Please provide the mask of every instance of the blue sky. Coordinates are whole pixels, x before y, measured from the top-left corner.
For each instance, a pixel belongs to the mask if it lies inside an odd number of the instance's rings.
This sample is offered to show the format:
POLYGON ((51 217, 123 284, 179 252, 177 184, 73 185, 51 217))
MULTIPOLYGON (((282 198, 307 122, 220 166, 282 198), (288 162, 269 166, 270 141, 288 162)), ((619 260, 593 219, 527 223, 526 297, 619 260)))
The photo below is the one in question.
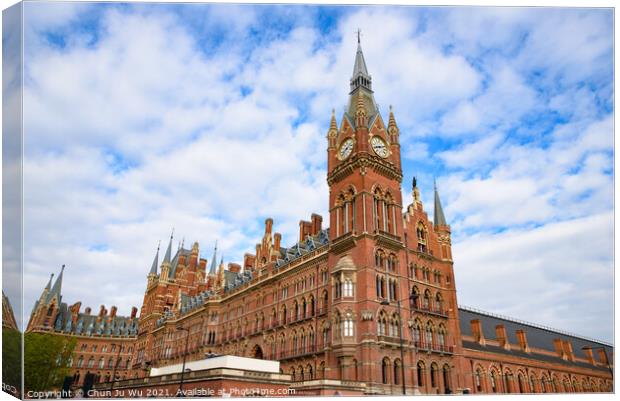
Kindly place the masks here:
POLYGON ((67 303, 119 305, 121 314, 141 303, 146 274, 159 240, 166 241, 172 227, 187 246, 198 240, 202 257, 210 258, 216 238, 226 261, 240 261, 261 237, 264 219, 272 216, 287 245, 295 241, 299 221, 315 211, 327 216, 325 139, 332 107, 340 121, 345 105, 355 52, 357 27, 362 30, 362 44, 379 106, 385 116, 391 104, 401 131, 405 202, 410 203, 410 179, 416 174, 428 212, 432 213, 432 182, 436 179, 452 232, 459 303, 611 341, 613 336, 613 78, 612 11, 605 9, 340 6, 287 6, 25 3, 25 90, 24 94, 26 246, 26 314, 52 271, 67 263, 64 292, 67 303))

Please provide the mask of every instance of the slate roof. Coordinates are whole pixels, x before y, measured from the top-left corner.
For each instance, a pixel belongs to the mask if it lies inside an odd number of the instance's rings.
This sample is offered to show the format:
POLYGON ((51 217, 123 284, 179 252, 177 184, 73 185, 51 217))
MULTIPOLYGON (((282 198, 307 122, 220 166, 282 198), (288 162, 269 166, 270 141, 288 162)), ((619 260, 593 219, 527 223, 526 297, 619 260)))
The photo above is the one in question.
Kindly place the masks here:
POLYGON ((169 275, 170 278, 174 278, 176 274, 176 270, 178 266, 180 256, 182 255, 186 257, 186 261, 191 254, 191 250, 180 248, 175 255, 171 262, 171 265, 169 275))
MULTIPOLYGON (((495 327, 500 324, 505 327, 509 343, 518 344, 516 330, 521 329, 525 331, 529 347, 555 352, 553 340, 559 338, 570 342, 572 346, 575 357, 587 359, 582 347, 586 346, 593 347, 605 347, 607 354, 611 359, 613 352, 613 346, 603 342, 578 336, 531 323, 524 322, 476 310, 466 307, 459 307, 460 327, 462 335, 472 335, 470 321, 478 318, 481 322, 483 334, 486 339, 496 339, 495 327)), ((464 347, 472 349, 483 349, 487 351, 517 355, 521 354, 530 358, 545 360, 576 365, 582 365, 592 368, 592 365, 575 362, 565 361, 561 358, 522 352, 517 350, 506 350, 500 347, 488 346, 482 346, 477 343, 463 341, 464 347)))
POLYGON ((54 330, 58 332, 68 333, 77 335, 96 336, 115 336, 128 337, 137 335, 138 323, 138 318, 133 318, 121 316, 115 316, 113 319, 106 315, 97 322, 98 316, 83 313, 79 313, 75 325, 71 319, 71 313, 66 303, 60 303, 59 312, 54 324, 54 330))
POLYGON ((277 269, 282 267, 302 256, 312 251, 329 243, 328 228, 321 230, 316 236, 309 236, 306 240, 298 242, 290 248, 282 247, 280 249, 280 254, 276 261, 275 267, 277 269))

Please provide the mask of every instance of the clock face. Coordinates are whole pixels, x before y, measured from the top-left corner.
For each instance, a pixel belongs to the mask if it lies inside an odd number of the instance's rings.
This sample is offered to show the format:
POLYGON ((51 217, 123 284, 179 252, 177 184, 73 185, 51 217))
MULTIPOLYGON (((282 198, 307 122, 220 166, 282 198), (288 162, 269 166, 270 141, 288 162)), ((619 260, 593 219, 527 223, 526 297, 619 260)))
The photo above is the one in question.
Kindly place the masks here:
POLYGON ((389 151, 387 145, 383 139, 377 136, 373 136, 371 140, 371 144, 372 148, 377 155, 383 158, 385 158, 389 155, 389 151))
POLYGON ((348 156, 352 153, 353 147, 354 144, 353 139, 349 138, 342 142, 338 154, 341 160, 348 158, 348 156))

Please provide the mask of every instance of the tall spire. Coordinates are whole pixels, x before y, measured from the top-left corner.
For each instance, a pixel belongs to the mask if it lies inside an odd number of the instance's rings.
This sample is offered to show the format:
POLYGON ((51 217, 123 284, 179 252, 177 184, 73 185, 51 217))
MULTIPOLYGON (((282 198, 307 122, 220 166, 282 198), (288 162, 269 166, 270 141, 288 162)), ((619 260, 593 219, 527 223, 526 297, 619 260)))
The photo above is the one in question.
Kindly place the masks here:
POLYGON ((172 245, 174 230, 173 228, 169 242, 164 258, 163 263, 166 264, 164 263, 170 264, 171 262, 171 253, 172 245))
POLYGON ((64 263, 61 268, 61 271, 47 297, 47 302, 49 302, 56 296, 57 296, 58 302, 59 304, 61 300, 61 292, 63 275, 65 267, 64 263))
POLYGON ((216 239, 215 245, 214 252, 211 263, 209 271, 209 275, 216 275, 217 265, 216 266, 217 250, 217 241, 216 239))
POLYGON ((373 116, 378 110, 373 94, 372 87, 372 79, 368 72, 361 46, 360 39, 360 33, 358 29, 358 42, 353 71, 350 81, 350 95, 348 111, 349 116, 354 117, 357 108, 358 96, 355 94, 359 91, 360 99, 364 101, 369 116, 373 116))
POLYGON ((149 275, 157 275, 158 261, 158 256, 160 248, 160 243, 159 241, 157 248, 156 254, 153 261, 151 269, 149 273, 149 275))
POLYGON ((360 36, 360 32, 358 29, 358 42, 354 66, 353 73, 351 79, 351 92, 358 88, 356 87, 362 86, 366 86, 370 91, 371 87, 371 78, 368 72, 364 57, 361 46, 360 36))
POLYGON ((444 214, 437 189, 436 182, 434 179, 434 227, 443 226, 447 226, 446 220, 444 214))

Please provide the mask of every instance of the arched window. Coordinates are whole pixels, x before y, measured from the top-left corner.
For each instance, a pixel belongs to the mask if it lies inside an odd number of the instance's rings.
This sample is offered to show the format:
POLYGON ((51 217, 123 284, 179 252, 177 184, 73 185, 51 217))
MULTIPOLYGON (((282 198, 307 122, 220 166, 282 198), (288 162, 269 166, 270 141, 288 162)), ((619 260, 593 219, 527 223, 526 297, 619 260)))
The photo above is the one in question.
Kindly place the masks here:
POLYGON ((109 358, 107 368, 108 366, 108 370, 109 369, 113 368, 113 364, 114 364, 113 358, 109 358))
POLYGON ((412 330, 412 335, 415 347, 420 347, 421 335, 421 325, 418 320, 417 322, 415 322, 413 327, 412 330))
POLYGON ((413 286, 411 291, 410 304, 412 308, 418 309, 420 300, 419 299, 419 291, 417 287, 415 286, 413 286))
POLYGON ((432 363, 430 369, 431 367, 431 387, 435 388, 438 387, 438 366, 434 363, 432 363))
POLYGON ((424 376, 425 366, 423 362, 419 361, 417 364, 417 382, 419 387, 421 387, 425 385, 424 376))
POLYGON ((383 312, 380 312, 379 317, 378 315, 377 323, 378 335, 382 336, 386 334, 386 318, 383 312))
POLYGON ((475 381, 476 391, 478 392, 482 392, 482 373, 480 368, 477 368, 475 374, 475 381))
POLYGON ((427 325, 425 335, 425 345, 429 348, 431 348, 433 344, 433 329, 431 324, 430 321, 427 325))
POLYGON ((102 356, 99 360, 98 364, 98 368, 104 368, 104 359, 102 356))
POLYGON ((309 299, 309 308, 310 316, 314 316, 315 314, 315 300, 313 296, 311 295, 309 299))
POLYGON ((383 384, 387 384, 389 379, 388 378, 390 363, 388 358, 384 358, 382 362, 382 382, 383 384))
POLYGON ((510 371, 505 371, 504 374, 504 385, 505 393, 511 393, 511 391, 510 380, 511 380, 513 375, 512 374, 510 371))
POLYGON ((441 295, 439 292, 436 294, 435 301, 435 311, 439 313, 444 313, 443 300, 441 295))
POLYGON ((492 370, 491 372, 490 379, 491 385, 491 389, 493 393, 497 393, 498 389, 497 388, 497 374, 495 370, 492 370))
POLYGON ((446 347, 445 348, 446 339, 445 341, 446 335, 446 330, 444 325, 443 324, 439 326, 437 337, 438 347, 439 345, 440 350, 444 351, 446 347))
POLYGON ((394 363, 393 376, 393 383, 396 385, 400 384, 401 376, 402 375, 401 368, 401 364, 400 359, 395 359, 394 363))
POLYGON ((430 291, 428 290, 427 289, 424 293, 422 308, 426 310, 429 310, 430 308, 430 291))
POLYGON ((451 391, 451 387, 450 370, 449 366, 446 364, 444 364, 443 369, 443 378, 445 389, 445 393, 450 395, 451 391))

